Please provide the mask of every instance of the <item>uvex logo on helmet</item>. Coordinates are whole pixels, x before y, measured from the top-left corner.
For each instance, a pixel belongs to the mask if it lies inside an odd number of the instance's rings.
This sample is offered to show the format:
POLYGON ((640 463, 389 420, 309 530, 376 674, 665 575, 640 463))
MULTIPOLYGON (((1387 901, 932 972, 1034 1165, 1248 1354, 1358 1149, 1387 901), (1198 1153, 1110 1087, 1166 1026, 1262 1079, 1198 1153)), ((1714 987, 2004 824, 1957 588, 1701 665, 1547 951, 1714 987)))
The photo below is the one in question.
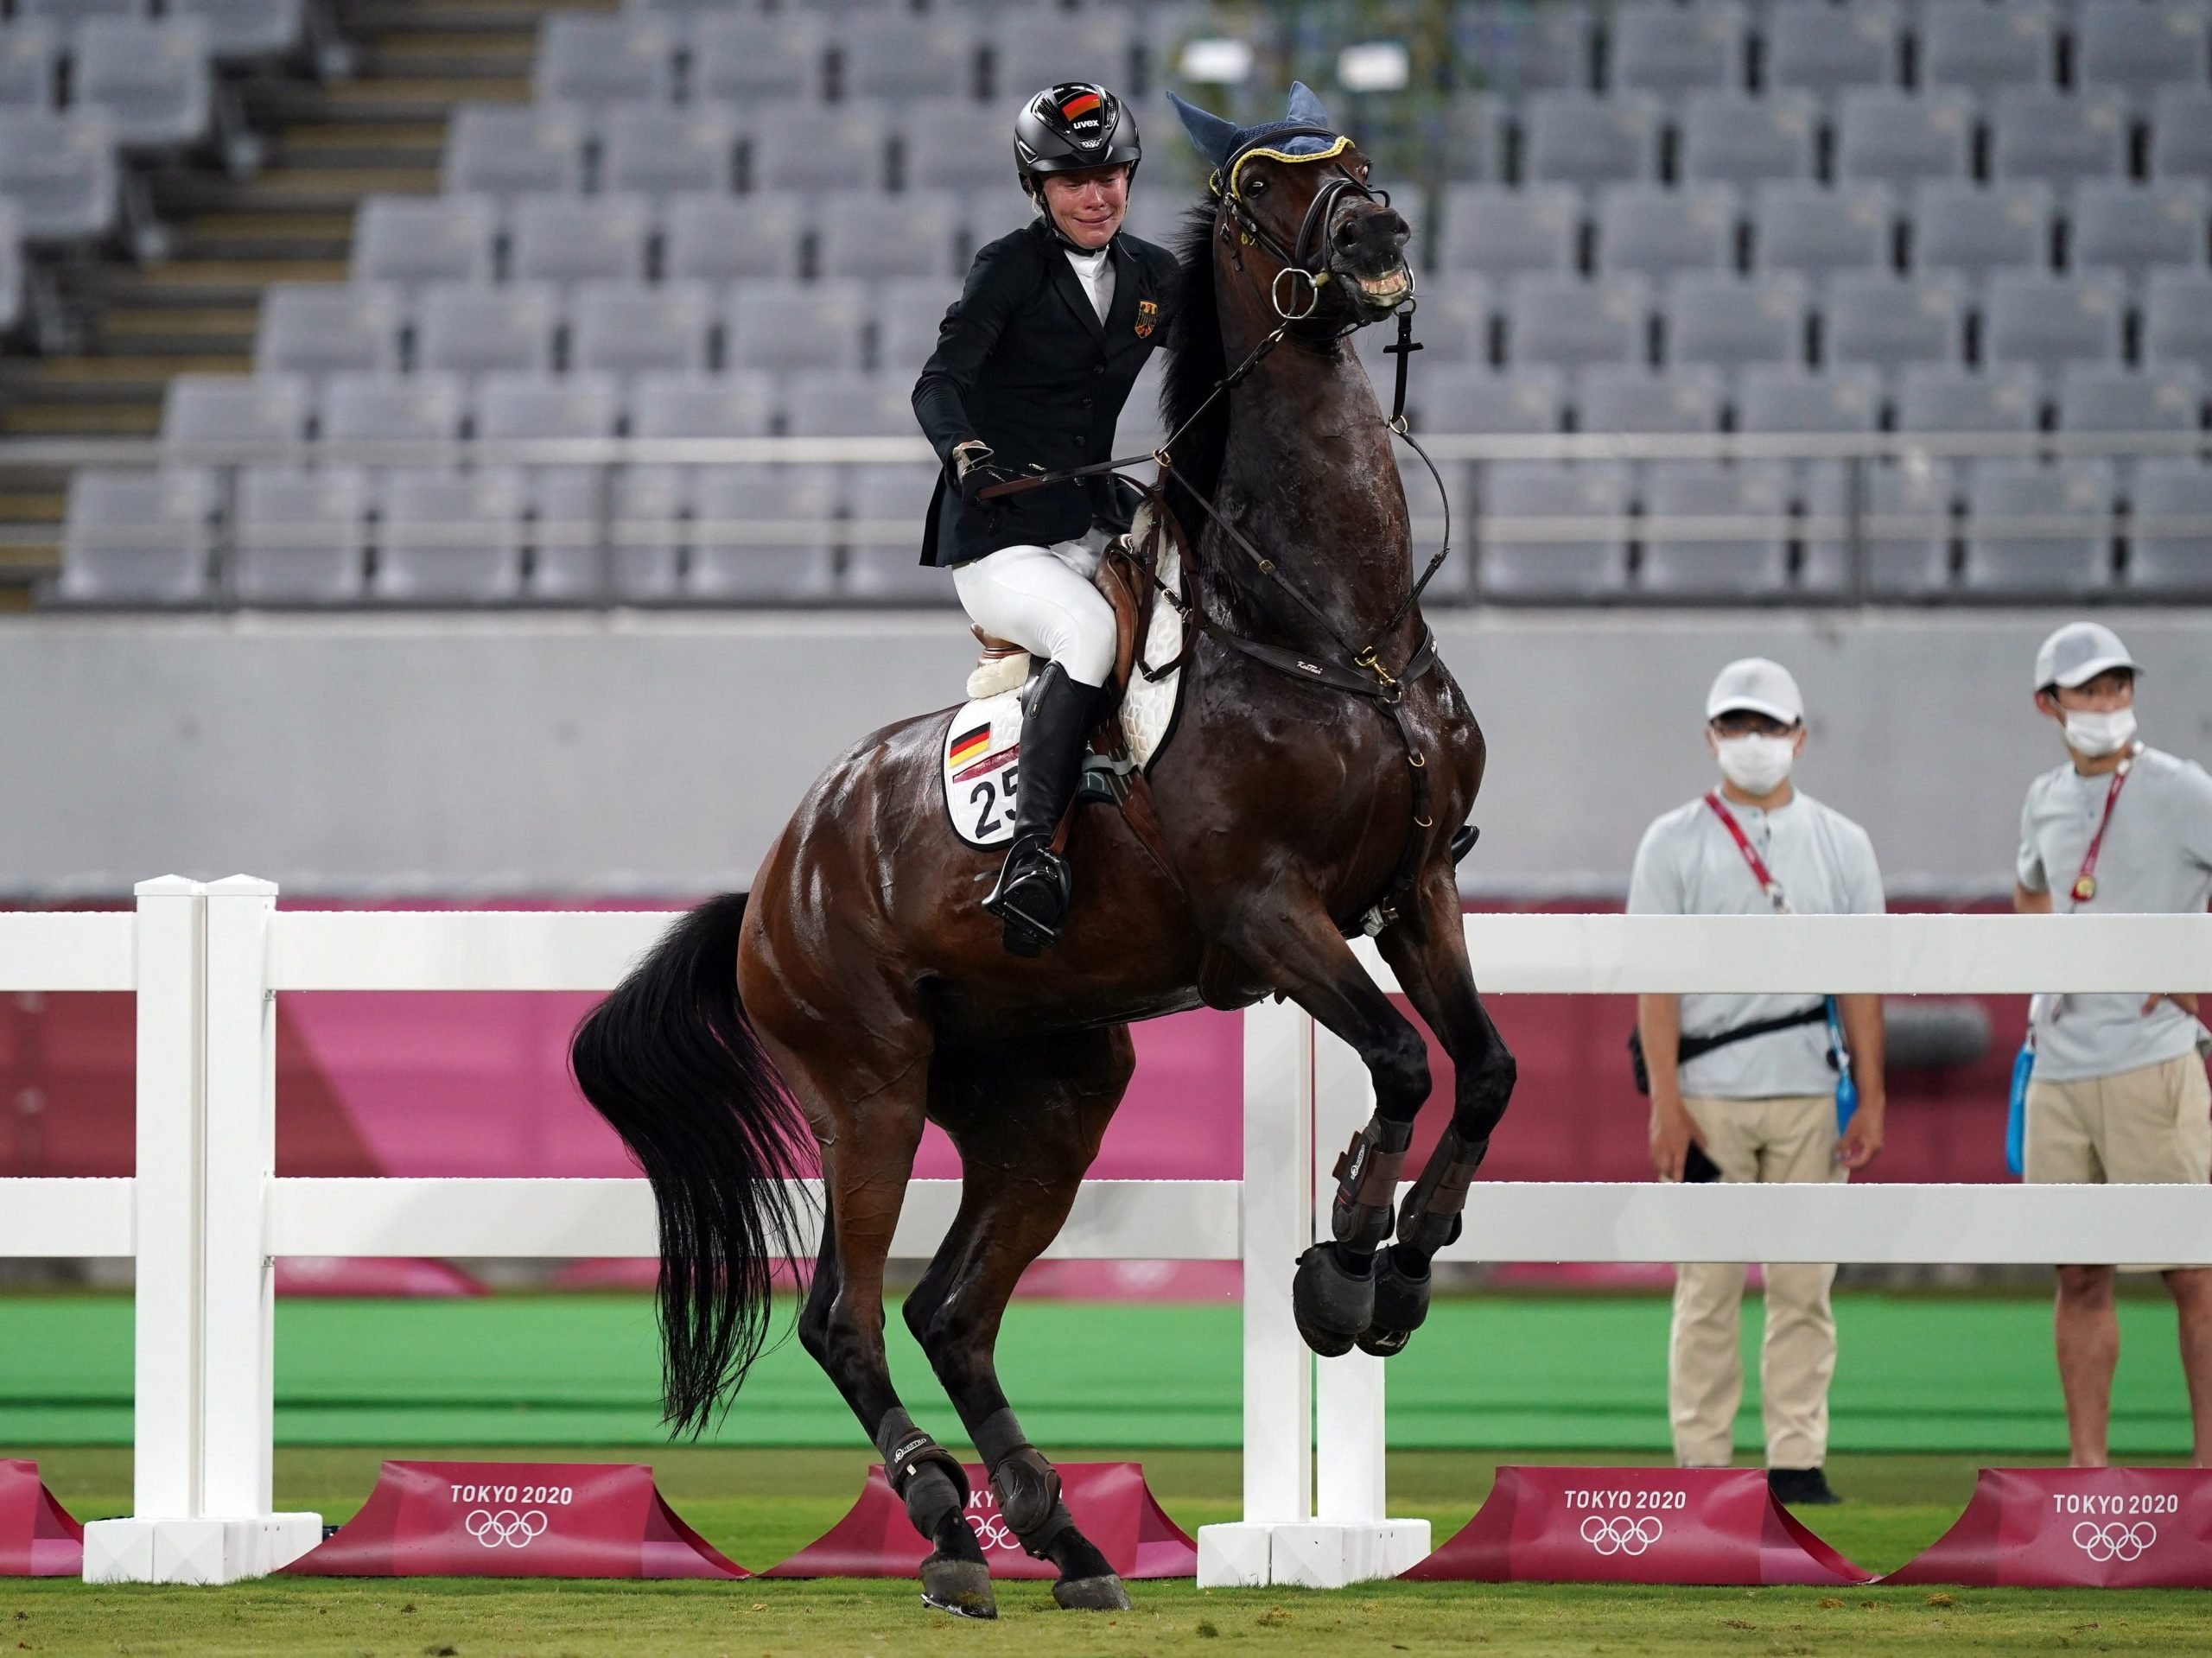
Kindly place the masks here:
POLYGON ((1054 174, 1125 164, 1133 170, 1142 155, 1135 118, 1123 102, 1109 90, 1096 83, 1069 82, 1046 88, 1028 99, 1016 118, 1014 149, 1018 173, 1025 187, 1034 191, 1040 178, 1054 174))

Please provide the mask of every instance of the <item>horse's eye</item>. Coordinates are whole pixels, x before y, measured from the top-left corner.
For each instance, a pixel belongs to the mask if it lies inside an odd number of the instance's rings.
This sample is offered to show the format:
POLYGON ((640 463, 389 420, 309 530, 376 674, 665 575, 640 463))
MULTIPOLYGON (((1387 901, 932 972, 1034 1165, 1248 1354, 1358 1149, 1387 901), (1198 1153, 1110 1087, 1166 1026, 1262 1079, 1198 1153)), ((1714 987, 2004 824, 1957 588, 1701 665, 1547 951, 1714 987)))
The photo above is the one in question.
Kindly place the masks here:
POLYGON ((1248 194, 1254 196, 1264 194, 1268 187, 1267 181, 1263 178, 1255 178, 1246 187, 1248 194))

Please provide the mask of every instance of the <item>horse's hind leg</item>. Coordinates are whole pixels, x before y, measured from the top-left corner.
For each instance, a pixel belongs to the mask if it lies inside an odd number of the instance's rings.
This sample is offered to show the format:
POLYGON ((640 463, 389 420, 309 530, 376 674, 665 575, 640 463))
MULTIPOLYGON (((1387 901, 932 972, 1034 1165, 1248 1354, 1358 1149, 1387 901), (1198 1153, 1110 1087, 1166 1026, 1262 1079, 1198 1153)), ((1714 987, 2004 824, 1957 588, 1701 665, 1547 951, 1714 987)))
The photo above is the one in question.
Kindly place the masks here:
POLYGON ((954 1225, 905 1309, 906 1318, 977 1447, 1004 1519, 1028 1553, 1058 1567, 1053 1598, 1064 1608, 1113 1610, 1129 1606, 1122 1585, 1101 1552, 1077 1528, 1061 1500, 1058 1477, 1024 1434, 995 1373, 995 1347, 1005 1308, 1020 1274, 1058 1235, 1134 1068, 1133 1045, 1124 1026, 972 1053, 940 1051, 933 1068, 931 1112, 957 1141, 964 1165, 962 1203, 954 1225))
MULTIPOLYGON (((971 1617, 996 1616, 986 1561, 964 1514, 969 1491, 960 1461, 914 1425, 893 1385, 884 1342, 883 1272, 920 1136, 930 1060, 923 1058, 873 1095, 838 1109, 836 1131, 823 1153, 826 1209, 822 1259, 798 1326, 802 1344, 826 1372, 885 1458, 888 1477, 916 1528, 933 1547, 920 1572, 924 1598, 931 1605, 971 1617)), ((785 1061, 783 1074, 798 1092, 805 1087, 804 1064, 785 1061)))

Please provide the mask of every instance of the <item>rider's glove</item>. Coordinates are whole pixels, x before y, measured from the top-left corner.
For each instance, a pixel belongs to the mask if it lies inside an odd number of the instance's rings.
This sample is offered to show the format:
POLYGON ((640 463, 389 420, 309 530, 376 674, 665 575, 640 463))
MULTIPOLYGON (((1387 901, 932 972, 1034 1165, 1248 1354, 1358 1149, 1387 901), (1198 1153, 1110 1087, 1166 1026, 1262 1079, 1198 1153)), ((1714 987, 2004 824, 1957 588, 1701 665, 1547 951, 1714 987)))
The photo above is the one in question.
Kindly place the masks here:
POLYGON ((992 485, 1011 480, 1013 474, 991 463, 992 449, 979 441, 971 441, 957 446, 952 453, 963 505, 976 506, 981 492, 992 485))

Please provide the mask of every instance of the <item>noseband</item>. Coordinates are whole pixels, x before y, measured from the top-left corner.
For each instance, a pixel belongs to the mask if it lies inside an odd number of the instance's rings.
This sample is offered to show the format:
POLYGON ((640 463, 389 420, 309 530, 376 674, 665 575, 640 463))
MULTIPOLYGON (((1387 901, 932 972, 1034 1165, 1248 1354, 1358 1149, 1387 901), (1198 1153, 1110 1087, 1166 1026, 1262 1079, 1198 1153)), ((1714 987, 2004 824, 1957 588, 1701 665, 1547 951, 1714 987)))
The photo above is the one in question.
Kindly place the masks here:
MULTIPOLYGON (((1252 140, 1235 151, 1209 181, 1209 189, 1223 205, 1219 232, 1225 239, 1232 221, 1243 243, 1262 247, 1281 266, 1269 286, 1269 300, 1278 316, 1287 323, 1305 320, 1319 307, 1319 289, 1330 279, 1324 244, 1334 212, 1345 195, 1355 195, 1389 207, 1389 192, 1372 188, 1338 163, 1309 202, 1294 244, 1287 249, 1260 223, 1239 189, 1239 172, 1249 159, 1266 158, 1294 164, 1331 161, 1351 147, 1351 138, 1324 127, 1305 126, 1284 129, 1252 140), (1279 147, 1284 143, 1301 137, 1328 140, 1329 148, 1313 154, 1293 154, 1279 147), (1303 279, 1305 306, 1294 311, 1284 303, 1284 278, 1303 279)), ((1291 297, 1298 293, 1294 281, 1291 297)))

